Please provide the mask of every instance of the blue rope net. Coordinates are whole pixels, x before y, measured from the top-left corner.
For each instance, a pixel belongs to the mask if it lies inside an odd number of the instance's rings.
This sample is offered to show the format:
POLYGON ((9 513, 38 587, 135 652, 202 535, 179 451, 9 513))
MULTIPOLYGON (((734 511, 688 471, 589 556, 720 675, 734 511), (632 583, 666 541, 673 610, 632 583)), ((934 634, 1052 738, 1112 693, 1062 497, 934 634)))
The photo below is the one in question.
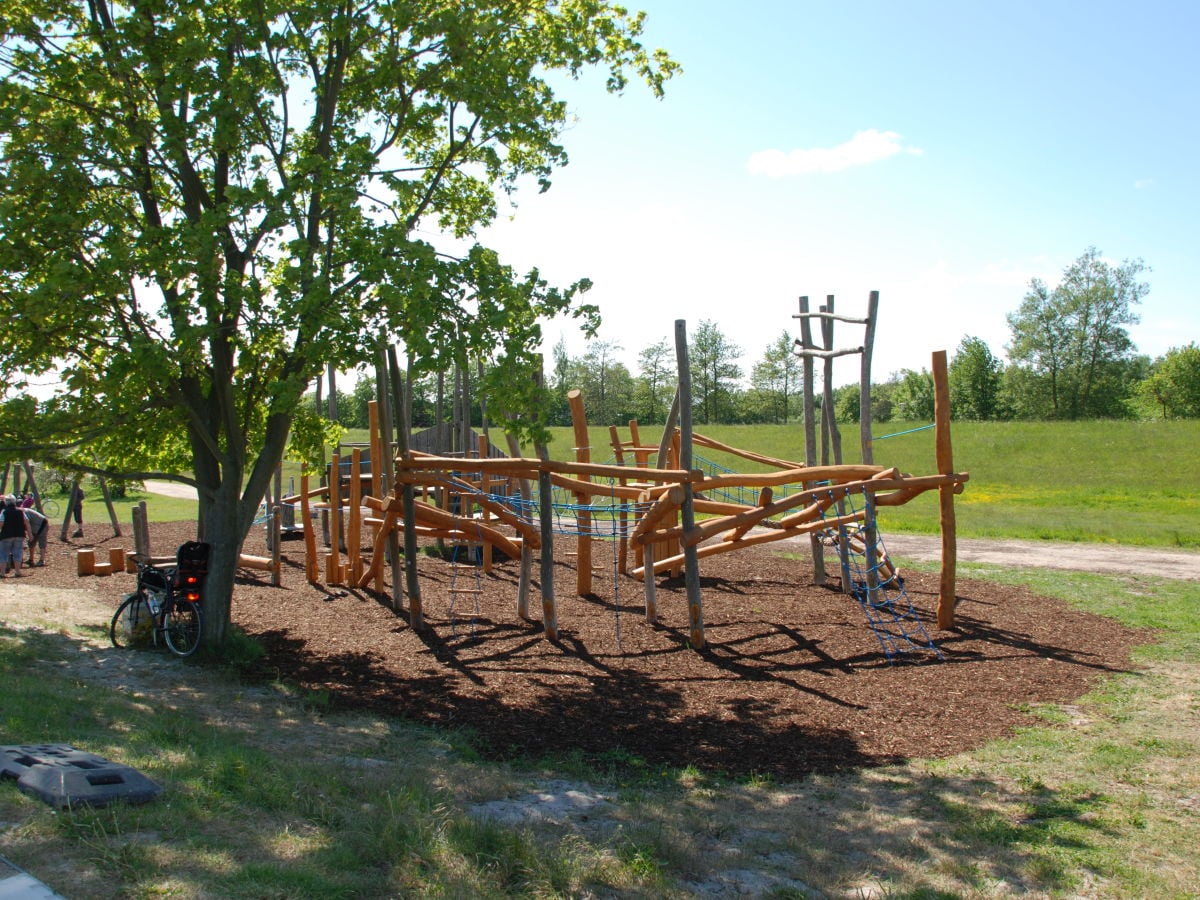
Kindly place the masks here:
MULTIPOLYGON (((752 507, 757 505, 760 489, 740 486, 731 486, 707 490, 704 493, 705 497, 715 500, 735 503, 752 507)), ((696 454, 693 466, 702 470, 709 476, 736 473, 738 471, 696 454)), ((775 499, 780 500, 792 494, 805 490, 805 486, 800 483, 777 486, 773 488, 775 499)))
MULTIPOLYGON (((649 509, 652 504, 633 502, 616 497, 616 479, 600 479, 593 482, 598 490, 592 496, 593 502, 585 504, 578 503, 576 492, 566 488, 553 488, 551 499, 555 535, 586 536, 598 540, 616 541, 629 538, 641 515, 649 509)), ((461 498, 484 498, 503 507, 515 517, 535 527, 540 525, 540 503, 536 500, 526 500, 517 492, 485 492, 467 486, 474 479, 472 473, 456 472, 456 476, 468 483, 456 488, 461 498)), ((612 557, 612 571, 614 631, 617 649, 621 649, 619 556, 614 550, 612 557)), ((476 567, 475 586, 477 592, 482 560, 478 555, 474 561, 476 567)), ((454 611, 453 600, 450 611, 453 623, 454 611)), ((476 617, 480 613, 476 599, 476 617)), ((458 570, 456 555, 454 572, 458 570)), ((452 580, 452 596, 456 591, 452 580)))
MULTIPOLYGON (((614 479, 594 479, 595 492, 590 503, 579 503, 575 492, 567 488, 553 487, 551 501, 555 534, 571 536, 586 535, 599 540, 616 540, 629 537, 639 518, 651 505, 616 497, 615 488, 618 482, 614 479)), ((465 483, 455 489, 457 493, 468 500, 474 497, 482 498, 504 507, 513 516, 534 527, 540 524, 540 502, 536 497, 527 501, 514 489, 510 492, 502 488, 484 493, 481 489, 469 487, 470 483, 478 480, 479 473, 456 471, 454 475, 465 483)), ((451 512, 457 512, 457 508, 452 505, 451 512)), ((631 469, 631 478, 637 470, 631 469)))
POLYGON ((858 602, 889 663, 893 662, 898 654, 925 652, 944 658, 928 634, 904 587, 904 581, 890 560, 876 526, 874 507, 863 489, 831 488, 828 495, 836 503, 821 515, 823 520, 832 515, 856 517, 853 523, 833 523, 821 533, 822 543, 837 550, 843 567, 843 578, 848 580, 850 592, 858 602))

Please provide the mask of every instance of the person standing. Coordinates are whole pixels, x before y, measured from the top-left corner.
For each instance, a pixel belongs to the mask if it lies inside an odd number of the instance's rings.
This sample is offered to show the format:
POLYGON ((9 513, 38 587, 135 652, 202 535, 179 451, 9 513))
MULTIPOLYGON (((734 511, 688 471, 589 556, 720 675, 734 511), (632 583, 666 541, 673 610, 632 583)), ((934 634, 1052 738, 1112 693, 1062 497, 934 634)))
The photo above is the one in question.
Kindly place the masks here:
POLYGON ((41 567, 45 565, 45 556, 47 547, 49 524, 47 517, 33 507, 23 509, 29 529, 28 547, 29 551, 29 560, 27 565, 41 567), (35 553, 35 547, 38 551, 38 561, 34 563, 35 553))
POLYGON ((83 537, 83 516, 82 512, 85 495, 79 483, 75 482, 73 486, 72 493, 70 499, 70 505, 76 526, 73 537, 83 537))
POLYGON ((0 511, 0 571, 0 577, 6 577, 10 562, 14 569, 14 577, 20 577, 24 555, 24 542, 30 538, 29 525, 22 510, 17 505, 16 496, 9 494, 4 497, 3 507, 0 511))

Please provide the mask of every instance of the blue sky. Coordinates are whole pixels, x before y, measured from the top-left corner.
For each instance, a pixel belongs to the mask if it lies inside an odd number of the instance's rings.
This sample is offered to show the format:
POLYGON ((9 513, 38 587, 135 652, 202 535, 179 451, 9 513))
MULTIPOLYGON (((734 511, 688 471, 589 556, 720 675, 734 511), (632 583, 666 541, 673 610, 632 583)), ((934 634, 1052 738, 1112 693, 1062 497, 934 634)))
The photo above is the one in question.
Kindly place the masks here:
MULTIPOLYGON (((642 347, 672 337, 674 320, 713 320, 742 351, 745 372, 781 332, 796 332, 797 297, 808 294, 814 307, 832 293, 840 313, 862 315, 870 289, 881 293, 873 375, 876 382, 903 368, 927 368, 933 350, 954 351, 965 334, 982 338, 1000 358, 1009 336, 1005 315, 1017 308, 1032 276, 1056 284, 1064 268, 1093 244, 1112 262, 1143 258, 1151 288, 1131 333, 1140 352, 1154 356, 1200 338, 1200 255, 1198 251, 1200 71, 1194 44, 1200 29, 1200 4, 1189 2, 835 3, 691 0, 647 0, 629 5, 648 12, 644 44, 666 48, 684 67, 661 101, 636 84, 621 97, 609 96, 594 73, 561 89, 576 118, 564 140, 571 159, 547 194, 521 193, 515 214, 483 237, 521 269, 535 264, 555 283, 590 277, 605 321, 600 337, 620 343, 631 370, 642 347)), ((840 325, 834 341, 840 348, 861 342, 861 327, 840 325)), ((855 360, 838 365, 838 383, 857 379, 855 360)), ((565 332, 572 356, 585 352, 583 338, 565 332)), ((547 352, 562 330, 549 328, 547 352)))

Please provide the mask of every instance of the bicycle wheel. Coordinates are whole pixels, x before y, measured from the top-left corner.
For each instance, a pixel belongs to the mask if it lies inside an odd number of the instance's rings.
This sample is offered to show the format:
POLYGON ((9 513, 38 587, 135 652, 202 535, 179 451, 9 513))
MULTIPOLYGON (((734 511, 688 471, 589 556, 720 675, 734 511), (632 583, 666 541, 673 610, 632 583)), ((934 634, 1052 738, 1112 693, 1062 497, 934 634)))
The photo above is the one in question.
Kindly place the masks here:
POLYGON ((51 499, 42 498, 41 509, 43 514, 50 520, 54 520, 60 515, 60 508, 58 504, 55 500, 51 499))
POLYGON ((125 597, 112 618, 109 631, 111 641, 114 647, 123 649, 132 648, 146 648, 154 646, 155 621, 142 594, 135 592, 125 597))
POLYGON ((163 633, 167 646, 172 652, 181 657, 187 657, 194 653, 199 646, 202 630, 202 622, 201 611, 197 603, 185 601, 171 601, 165 609, 163 617, 163 633))

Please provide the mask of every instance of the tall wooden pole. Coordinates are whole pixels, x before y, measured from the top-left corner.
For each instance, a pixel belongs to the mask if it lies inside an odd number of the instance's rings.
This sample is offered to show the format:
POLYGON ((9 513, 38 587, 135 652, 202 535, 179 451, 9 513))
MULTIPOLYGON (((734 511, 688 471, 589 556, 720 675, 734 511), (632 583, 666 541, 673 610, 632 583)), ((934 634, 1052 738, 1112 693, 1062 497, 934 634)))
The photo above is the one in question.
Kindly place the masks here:
MULTIPOLYGON (((806 352, 802 355, 803 375, 803 403, 805 450, 805 465, 811 467, 817 465, 816 421, 815 423, 814 358, 806 352)), ((809 314, 809 298, 802 295, 799 299, 799 313, 802 351, 815 350, 809 314)), ((814 582, 818 585, 824 585, 826 580, 825 564, 823 547, 817 534, 813 533, 810 537, 810 548, 813 561, 814 582)), ((805 482, 804 486, 809 489, 815 485, 810 482, 805 482)))
MULTIPOLYGON (((590 511, 582 508, 592 502, 589 494, 580 493, 575 495, 577 503, 581 508, 576 511, 577 537, 577 595, 582 596, 592 592, 592 552, 591 533, 592 521, 590 511)), ((567 396, 573 427, 576 461, 582 463, 590 463, 589 435, 581 390, 573 389, 568 392, 567 396)), ((590 481, 590 475, 583 474, 578 477, 584 481, 590 481)))
MULTIPOLYGON (((680 438, 680 468, 690 471, 693 464, 691 383, 685 320, 675 320, 675 339, 678 370, 680 438)), ((688 606, 690 642, 694 650, 705 647, 705 635, 697 549, 694 545, 687 545, 684 550, 685 582, 688 606)), ((685 535, 695 529, 694 493, 691 481, 684 483, 684 499, 681 509, 683 531, 685 535)))
MULTIPOLYGON (((538 479, 539 505, 539 520, 541 544, 540 553, 540 581, 544 632, 549 639, 557 641, 559 637, 554 589, 553 566, 553 489, 549 469, 540 465, 538 479)), ((549 461, 548 447, 539 441, 534 448, 539 460, 544 463, 549 461)), ((540 367, 535 374, 537 387, 541 389, 544 384, 544 371, 540 367)))
MULTIPOLYGON (((423 606, 417 570, 417 542, 414 488, 409 482, 402 487, 402 497, 404 521, 404 565, 411 626, 418 631, 424 629, 423 606)), ((395 346, 390 343, 387 348, 387 367, 394 405, 397 410, 405 410, 403 382, 395 346)), ((406 459, 410 456, 410 422, 407 415, 401 415, 396 422, 396 434, 397 450, 400 456, 406 459)))
MULTIPOLYGON (((954 484, 939 486, 939 499, 942 553, 937 620, 938 628, 951 629, 955 623, 956 585, 956 526, 954 504, 954 484)), ((950 430, 951 415, 946 350, 934 352, 932 359, 932 372, 934 381, 936 462, 939 474, 950 474, 954 472, 950 430)))
POLYGON ((837 425, 833 385, 833 344, 834 322, 833 318, 835 301, 834 295, 827 295, 827 303, 821 310, 827 314, 821 321, 821 327, 823 346, 826 353, 823 365, 823 388, 822 419, 825 434, 822 442, 823 464, 830 462, 838 466, 843 463, 840 431, 837 425), (828 443, 832 443, 832 460, 825 456, 828 443))
MULTIPOLYGON (((527 540, 521 539, 521 553, 518 583, 517 614, 520 619, 524 620, 529 618, 529 608, 528 599, 532 568, 532 553, 527 540)), ((532 494, 528 480, 518 478, 518 486, 525 509, 529 508, 531 504, 532 494)), ((521 456, 521 448, 515 436, 510 431, 506 431, 506 438, 509 455, 516 458, 521 456)))
MULTIPOLYGON (((395 461, 393 454, 396 413, 389 387, 388 359, 386 345, 381 344, 375 361, 376 383, 376 401, 378 408, 379 432, 379 464, 380 474, 379 497, 392 494, 395 483, 395 461)), ((404 575, 395 528, 389 528, 386 537, 385 552, 391 567, 391 603, 393 611, 399 611, 404 606, 404 575)), ((374 588, 378 591, 383 592, 382 567, 373 566, 376 572, 374 588)))
POLYGON ((864 341, 861 362, 860 391, 860 422, 861 460, 863 464, 873 464, 872 412, 871 383, 871 370, 874 334, 877 318, 879 298, 879 291, 871 291, 869 295, 864 341))

